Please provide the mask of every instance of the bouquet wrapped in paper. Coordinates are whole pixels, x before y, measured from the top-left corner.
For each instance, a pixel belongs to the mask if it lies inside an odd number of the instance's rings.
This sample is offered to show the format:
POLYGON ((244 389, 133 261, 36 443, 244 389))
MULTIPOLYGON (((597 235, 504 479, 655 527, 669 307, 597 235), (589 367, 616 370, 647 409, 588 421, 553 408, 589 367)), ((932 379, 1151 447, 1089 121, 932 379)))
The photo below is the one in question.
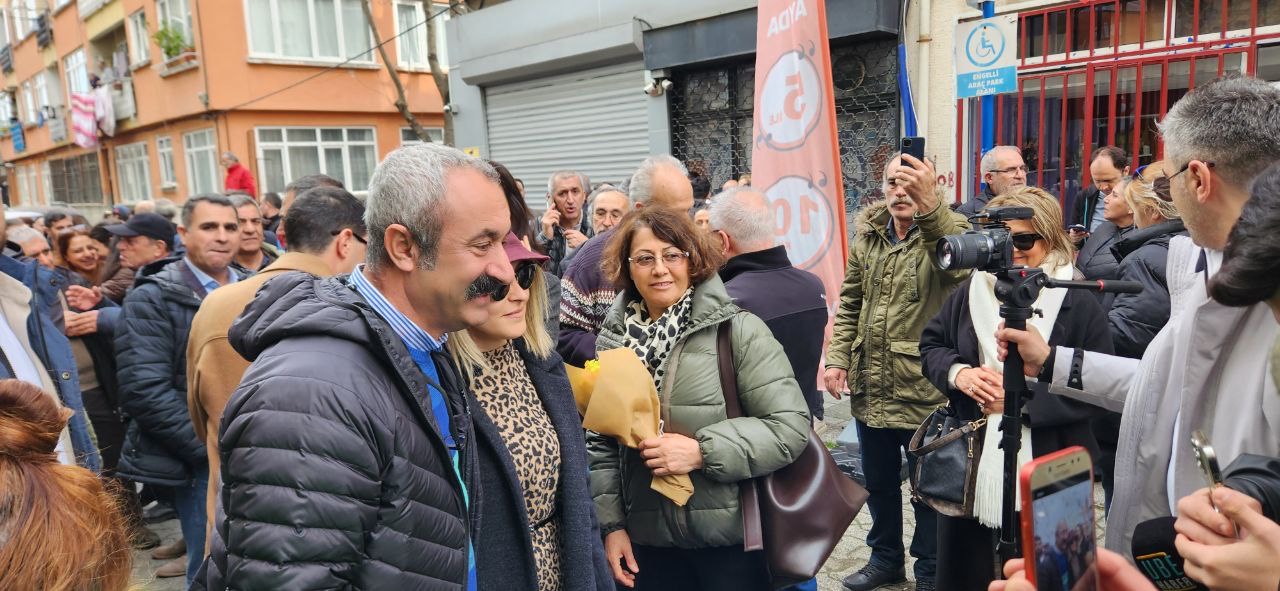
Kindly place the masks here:
MULTIPOLYGON (((660 403, 653 379, 633 350, 625 347, 601 352, 598 360, 589 361, 584 369, 566 365, 567 372, 584 427, 602 435, 614 437, 624 446, 637 449, 642 440, 660 436, 660 403)), ((693 492, 692 479, 686 474, 653 477, 651 488, 680 506, 684 506, 693 492)))

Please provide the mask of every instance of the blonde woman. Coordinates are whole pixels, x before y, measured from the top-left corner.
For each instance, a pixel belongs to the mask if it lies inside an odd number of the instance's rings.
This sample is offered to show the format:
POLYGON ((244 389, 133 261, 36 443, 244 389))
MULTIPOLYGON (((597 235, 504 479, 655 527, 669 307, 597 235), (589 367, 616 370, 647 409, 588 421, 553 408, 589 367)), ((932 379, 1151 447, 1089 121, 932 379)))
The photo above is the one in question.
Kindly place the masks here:
POLYGON ((1136 180, 1126 183, 1121 194, 1133 213, 1136 230, 1111 248, 1120 262, 1117 279, 1141 282, 1145 289, 1139 294, 1118 294, 1108 312, 1116 355, 1140 359, 1147 346, 1170 318, 1170 298, 1166 280, 1166 266, 1169 242, 1174 236, 1188 235, 1177 208, 1171 198, 1168 179, 1160 175, 1150 184, 1136 180))
POLYGON ((516 275, 505 297, 492 302, 488 322, 450 336, 446 346, 475 397, 470 403, 474 425, 479 468, 474 475, 464 475, 474 505, 472 542, 476 558, 479 589, 496 589, 600 591, 613 589, 590 494, 585 441, 570 385, 543 320, 547 303, 543 255, 533 253, 512 233, 502 243, 516 275))
MULTIPOLYGON (((937 580, 946 582, 945 588, 957 591, 984 591, 1000 569, 992 547, 1000 524, 1003 451, 998 446, 1000 419, 1003 411, 1002 364, 998 361, 995 333, 1001 321, 994 292, 995 278, 988 273, 976 272, 952 293, 937 316, 928 323, 919 342, 924 376, 949 397, 949 407, 961 420, 989 419, 984 431, 985 442, 979 465, 975 520, 939 515, 937 580)), ((992 199, 986 208, 1013 206, 1033 209, 1033 219, 1007 221, 1012 237, 1015 264, 1039 268, 1055 279, 1073 279, 1073 248, 1065 232, 1058 200, 1038 187, 1022 187, 992 199)), ((1025 424, 1019 463, 1074 445, 1084 446, 1097 456, 1097 446, 1088 421, 1101 413, 1097 408, 1048 393, 1047 383, 1030 383, 1035 394, 1024 406, 1031 420, 1025 424)), ((1045 289, 1033 306, 1044 313, 1027 321, 1054 345, 1111 353, 1112 345, 1105 314, 1092 294, 1075 290, 1045 289)))

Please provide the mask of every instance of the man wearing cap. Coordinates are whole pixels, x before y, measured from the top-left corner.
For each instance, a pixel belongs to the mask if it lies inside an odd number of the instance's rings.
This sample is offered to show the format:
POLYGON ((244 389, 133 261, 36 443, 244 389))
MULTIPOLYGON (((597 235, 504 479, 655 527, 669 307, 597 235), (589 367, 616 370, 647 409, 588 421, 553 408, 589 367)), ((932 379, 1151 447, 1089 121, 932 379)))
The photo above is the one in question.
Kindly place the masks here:
MULTIPOLYGON (((207 589, 355 588, 360 589, 478 589, 488 576, 499 582, 506 572, 478 572, 473 547, 479 500, 467 496, 485 494, 463 480, 477 473, 477 451, 465 386, 442 344, 448 334, 487 322, 495 296, 515 279, 501 241, 510 230, 510 214, 495 170, 487 163, 446 146, 419 144, 393 150, 376 168, 370 180, 365 215, 369 233, 365 263, 348 276, 320 279, 297 273, 284 274, 267 283, 229 331, 230 345, 252 363, 225 409, 219 437, 222 486, 204 582, 207 589)), ((504 588, 500 582, 482 588, 504 588)))
POLYGON ((297 271, 323 277, 348 273, 365 257, 366 231, 363 219, 364 207, 353 195, 340 188, 323 187, 309 191, 298 198, 283 222, 293 239, 293 249, 276 260, 255 276, 217 290, 206 297, 192 321, 187 350, 187 399, 196 435, 205 441, 209 464, 209 483, 207 505, 209 524, 213 524, 216 493, 219 485, 218 429, 225 406, 250 364, 233 350, 228 340, 228 332, 232 324, 267 281, 281 274, 297 271))
POLYGON ((168 257, 172 251, 172 246, 175 233, 174 225, 162 216, 152 213, 132 215, 126 223, 107 226, 107 230, 118 238, 116 245, 122 271, 115 274, 99 287, 89 288, 76 285, 69 286, 66 293, 68 305, 75 310, 98 310, 97 331, 110 337, 114 334, 121 309, 119 305, 128 289, 133 285, 134 276, 137 270, 151 263, 168 257))

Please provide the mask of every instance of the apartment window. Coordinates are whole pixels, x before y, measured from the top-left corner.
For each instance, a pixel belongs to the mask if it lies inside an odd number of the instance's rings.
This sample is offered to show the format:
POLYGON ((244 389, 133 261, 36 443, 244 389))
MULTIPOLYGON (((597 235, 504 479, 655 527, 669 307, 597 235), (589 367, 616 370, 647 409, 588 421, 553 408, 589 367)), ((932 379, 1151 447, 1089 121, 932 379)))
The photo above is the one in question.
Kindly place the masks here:
POLYGON ((128 35, 130 50, 130 60, 132 64, 138 64, 149 60, 149 38, 145 10, 138 10, 128 17, 128 35))
POLYGON ((0 46, 8 45, 10 44, 9 31, 9 9, 7 5, 0 5, 0 46))
POLYGON ((19 197, 24 205, 34 205, 38 204, 36 177, 35 165, 22 165, 17 168, 16 176, 18 183, 18 189, 19 197))
POLYGON ((172 187, 176 186, 176 178, 173 154, 172 138, 167 136, 157 137, 156 144, 156 148, 159 164, 160 179, 162 187, 172 187))
POLYGON ((0 92, 0 122, 7 132, 10 122, 16 117, 13 100, 13 94, 6 92, 0 92))
POLYGON ((435 47, 438 63, 446 69, 450 63, 448 58, 446 38, 446 24, 450 19, 452 14, 449 10, 449 4, 433 4, 429 17, 434 17, 428 25, 434 28, 435 47))
POLYGON ((49 86, 46 73, 41 72, 33 77, 33 81, 34 91, 38 107, 48 115, 48 111, 44 111, 52 106, 50 98, 49 86))
POLYGON ((91 92, 86 64, 85 54, 83 49, 78 49, 64 58, 64 67, 66 74, 69 93, 74 94, 78 93, 82 94, 91 92))
POLYGON ((70 4, 71 0, 56 0, 55 6, 55 10, 60 9, 66 5, 70 4))
POLYGON ((398 66, 405 68, 428 68, 427 43, 427 34, 426 27, 432 24, 423 24, 425 17, 422 2, 395 2, 395 24, 398 35, 397 42, 398 66))
POLYGON ((132 202, 151 198, 149 167, 149 162, 146 142, 138 142, 116 147, 115 152, 117 173, 120 189, 120 196, 123 200, 132 202))
POLYGON ((157 8, 158 24, 160 28, 167 26, 178 30, 189 43, 193 42, 191 16, 187 0, 157 0, 156 4, 157 8))
POLYGON ((308 174, 321 173, 340 179, 350 191, 359 192, 367 190, 370 178, 377 161, 375 134, 373 128, 285 128, 256 128, 259 161, 262 162, 263 191, 283 191, 287 182, 308 174))
POLYGON ((40 178, 43 197, 43 203, 47 204, 53 195, 51 168, 48 159, 41 164, 40 171, 40 178))
MULTIPOLYGON (((401 146, 415 145, 423 143, 409 127, 400 128, 401 146)), ((429 127, 424 128, 432 144, 443 144, 444 140, 444 132, 443 128, 429 127)))
POLYGON ((25 111, 24 121, 29 124, 35 124, 37 121, 37 109, 35 101, 32 82, 29 80, 22 83, 21 89, 25 111))
POLYGON ((35 20, 39 14, 36 8, 36 0, 14 0, 11 4, 11 8, 13 15, 15 40, 19 42, 34 31, 35 20))
POLYGON ((247 24, 249 29, 251 55, 261 57, 328 61, 335 62, 350 58, 354 61, 369 63, 373 61, 372 42, 368 24, 363 12, 362 0, 248 0, 247 24))
POLYGON ((193 195, 205 193, 218 193, 222 191, 221 183, 218 182, 216 148, 216 140, 213 128, 183 134, 183 140, 189 193, 193 195))

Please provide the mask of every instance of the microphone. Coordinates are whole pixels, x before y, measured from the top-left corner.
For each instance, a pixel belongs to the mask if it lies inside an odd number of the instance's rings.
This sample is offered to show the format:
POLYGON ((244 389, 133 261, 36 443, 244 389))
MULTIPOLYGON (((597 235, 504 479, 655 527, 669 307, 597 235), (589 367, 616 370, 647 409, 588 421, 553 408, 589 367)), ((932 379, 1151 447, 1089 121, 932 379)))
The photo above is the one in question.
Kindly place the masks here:
POLYGON ((1046 287, 1057 288, 1071 288, 1082 289, 1104 293, 1123 293, 1134 294, 1141 293, 1144 289, 1143 284, 1135 281, 1111 280, 1094 280, 1076 281, 1048 279, 1045 283, 1046 287))
POLYGON ((1174 542, 1176 535, 1174 517, 1163 517, 1140 522, 1135 529, 1131 545, 1132 554, 1139 569, 1160 591, 1208 591, 1208 588, 1189 578, 1183 570, 1184 560, 1177 552, 1174 542))

